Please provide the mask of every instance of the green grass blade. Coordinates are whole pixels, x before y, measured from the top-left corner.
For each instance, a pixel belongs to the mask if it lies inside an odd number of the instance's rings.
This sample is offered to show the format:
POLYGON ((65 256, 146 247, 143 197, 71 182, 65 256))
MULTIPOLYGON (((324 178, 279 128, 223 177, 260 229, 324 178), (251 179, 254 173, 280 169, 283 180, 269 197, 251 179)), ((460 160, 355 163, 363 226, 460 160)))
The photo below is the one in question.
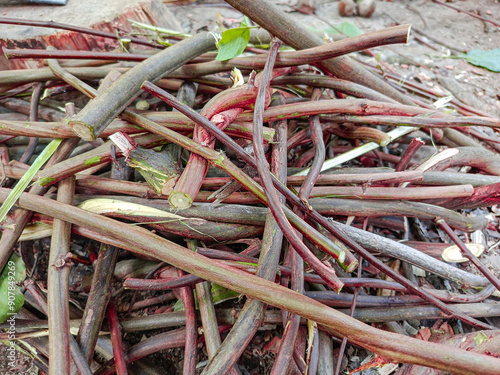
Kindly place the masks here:
POLYGON ((39 156, 38 156, 30 167, 16 185, 3 204, 0 208, 0 223, 4 220, 7 214, 32 180, 36 174, 45 163, 53 154, 56 150, 63 139, 54 139, 48 144, 39 156))

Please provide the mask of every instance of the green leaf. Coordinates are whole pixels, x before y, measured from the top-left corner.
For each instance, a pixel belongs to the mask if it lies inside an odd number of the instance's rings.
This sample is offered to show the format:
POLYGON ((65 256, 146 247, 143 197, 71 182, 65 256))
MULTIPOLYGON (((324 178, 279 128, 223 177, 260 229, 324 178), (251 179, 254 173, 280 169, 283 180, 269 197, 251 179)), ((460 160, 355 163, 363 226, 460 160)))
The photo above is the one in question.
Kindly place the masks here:
POLYGON ((468 52, 464 57, 470 64, 477 66, 482 67, 494 72, 500 72, 500 47, 499 49, 489 50, 491 51, 477 50, 473 49, 468 52))
POLYGON ((489 340, 488 336, 483 332, 481 331, 480 330, 474 338, 474 340, 476 344, 476 346, 479 346, 483 343, 489 341, 489 340))
POLYGON ((240 27, 250 27, 250 23, 251 23, 250 19, 246 16, 245 16, 243 21, 241 22, 240 27))
POLYGON ((222 37, 220 41, 218 46, 219 50, 218 54, 216 58, 217 61, 225 61, 233 58, 241 54, 245 49, 250 39, 250 31, 249 27, 243 26, 245 27, 240 27, 226 30, 222 32, 222 37))
POLYGON ((84 161, 84 164, 89 167, 93 165, 97 164, 101 162, 101 156, 98 156, 98 155, 84 161))
POLYGON ((6 216, 9 211, 14 205, 38 171, 53 154, 56 150, 59 145, 62 141, 62 139, 54 139, 48 144, 42 152, 36 159, 17 184, 6 199, 0 208, 0 223, 4 220, 6 216))
POLYGON ((349 37, 352 37, 357 36, 362 34, 362 31, 355 25, 351 23, 347 22, 343 22, 339 27, 341 33, 349 37))
POLYGON ((361 29, 360 31, 358 27, 353 24, 349 22, 344 22, 338 26, 334 27, 329 27, 322 29, 310 28, 311 31, 315 33, 326 34, 343 34, 349 37, 357 36, 362 34, 361 29))
POLYGON ((39 182, 40 186, 45 186, 57 180, 54 179, 56 178, 50 177, 47 177, 39 179, 38 184, 39 182))
MULTIPOLYGON (((211 290, 212 298, 214 305, 219 304, 228 300, 237 298, 241 295, 239 293, 218 285, 216 284, 211 284, 211 290)), ((185 310, 183 302, 180 298, 174 305, 173 310, 175 312, 183 311, 185 310)), ((197 295, 196 291, 194 291, 195 303, 195 308, 198 309, 199 307, 197 295)))
POLYGON ((10 317, 16 314, 20 310, 24 303, 24 296, 21 292, 19 284, 23 282, 26 276, 26 272, 25 265, 20 256, 16 254, 12 254, 7 264, 0 275, 0 323, 5 322, 10 317))

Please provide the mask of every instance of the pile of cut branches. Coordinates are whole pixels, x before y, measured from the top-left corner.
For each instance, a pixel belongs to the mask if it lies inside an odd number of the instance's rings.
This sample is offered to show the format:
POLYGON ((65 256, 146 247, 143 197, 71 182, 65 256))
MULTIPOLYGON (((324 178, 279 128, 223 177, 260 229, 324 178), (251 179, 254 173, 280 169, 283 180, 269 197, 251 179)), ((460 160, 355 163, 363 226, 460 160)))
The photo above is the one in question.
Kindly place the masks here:
POLYGON ((478 257, 490 244, 481 233, 499 234, 494 215, 487 215, 500 199, 499 120, 452 99, 443 110, 435 93, 346 56, 350 53, 406 41, 411 27, 403 25, 325 44, 266 1, 226 1, 248 17, 240 27, 226 31, 220 36, 208 31, 191 36, 154 29, 170 46, 147 41, 153 53, 133 53, 132 49, 120 52, 5 50, 7 57, 47 59, 48 67, 0 72, 0 135, 2 143, 2 236, 0 240, 1 297, 0 314, 8 346, 28 353, 42 372, 61 374, 155 373, 156 365, 141 359, 166 349, 184 347, 178 363, 184 374, 243 374, 240 358, 253 346, 258 329, 272 332, 253 355, 268 353, 272 359, 264 373, 336 374, 354 370, 360 363, 342 361, 346 345, 372 352, 376 357, 359 367, 390 366, 400 374, 415 374, 424 366, 458 374, 500 374, 499 332, 490 318, 500 316, 499 279, 478 257), (23 245, 40 239, 50 236, 50 249, 23 245), (133 332, 148 332, 148 338, 135 341, 133 332), (91 271, 91 281, 79 274, 75 271, 91 271), (255 31, 250 20, 269 32, 255 31), (77 65, 71 59, 86 59, 77 65))

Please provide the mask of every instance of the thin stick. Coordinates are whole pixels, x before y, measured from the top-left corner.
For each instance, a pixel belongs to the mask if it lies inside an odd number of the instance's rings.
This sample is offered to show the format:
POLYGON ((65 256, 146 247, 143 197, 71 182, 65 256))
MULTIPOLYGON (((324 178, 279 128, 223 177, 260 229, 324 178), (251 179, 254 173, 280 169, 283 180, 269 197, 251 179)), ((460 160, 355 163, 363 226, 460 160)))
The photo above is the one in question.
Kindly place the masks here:
POLYGON ((477 258, 471 251, 456 234, 443 219, 437 218, 436 222, 448 235, 459 248, 464 256, 470 260, 490 282, 500 291, 500 281, 485 265, 480 262, 477 258))
MULTIPOLYGON (((81 375, 93 375, 89 365, 86 360, 78 344, 72 335, 70 335, 70 350, 72 358, 80 374, 81 375)), ((33 296, 43 312, 48 316, 48 306, 45 297, 37 284, 31 279, 25 280, 24 285, 31 294, 33 296)), ((60 220, 64 220, 61 216, 60 220)))
POLYGON ((92 280, 92 284, 82 320, 82 324, 79 330, 77 339, 88 362, 93 358, 95 347, 100 329, 103 321, 105 317, 107 305, 110 297, 110 287, 115 263, 117 258, 118 252, 115 248, 107 245, 101 244, 98 258, 94 265, 94 276, 92 280))
MULTIPOLYGON (((222 373, 223 370, 234 365, 256 333, 258 328, 262 323, 266 309, 266 305, 260 301, 252 299, 247 300, 231 330, 224 340, 216 354, 209 363, 204 371, 206 375, 213 375, 222 373)), ((264 231, 256 275, 270 281, 274 280, 277 272, 281 251, 283 235, 273 216, 271 211, 267 209, 264 231)), ((286 170, 287 164, 286 147, 287 123, 285 119, 274 124, 276 132, 276 140, 273 145, 271 162, 273 174, 283 182, 286 180, 286 170)), ((281 194, 279 197, 281 205, 285 203, 284 197, 281 194)))
MULTIPOLYGON (((410 28, 408 24, 384 29, 326 44, 304 50, 279 53, 275 67, 305 65, 374 47, 390 44, 407 43, 410 28)), ((133 61, 143 61, 152 56, 147 54, 141 54, 87 51, 59 50, 52 51, 28 49, 10 49, 4 48, 3 52, 8 59, 23 58, 82 59, 133 61)), ((212 61, 204 63, 191 64, 180 68, 178 74, 182 75, 185 71, 189 75, 205 75, 230 70, 229 66, 241 69, 260 69, 264 67, 266 55, 255 55, 248 57, 238 57, 226 62, 212 61)))
POLYGON ((118 375, 127 375, 128 373, 125 360, 121 332, 121 328, 116 309, 115 308, 113 300, 111 299, 108 304, 108 309, 107 314, 108 318, 108 322, 110 326, 112 346, 113 346, 113 357, 115 361, 116 371, 118 375))
MULTIPOLYGON (((117 35, 113 33, 96 30, 89 28, 85 28, 61 23, 57 23, 52 21, 41 21, 33 20, 17 19, 4 17, 0 17, 0 24, 6 24, 27 26, 31 26, 47 28, 51 28, 67 30, 74 31, 80 33, 98 36, 100 37, 118 40, 120 39, 117 35)), ((160 48, 162 47, 142 39, 132 36, 128 36, 125 38, 134 43, 156 48, 160 48)))
POLYGON ((495 21, 485 18, 473 13, 466 11, 463 10, 454 6, 447 4, 437 0, 432 0, 432 2, 449 8, 468 15, 475 18, 479 19, 485 22, 488 22, 492 24, 497 27, 500 27, 500 23, 496 23, 495 21))
MULTIPOLYGON (((92 280, 91 288, 82 319, 82 323, 79 328, 77 339, 88 361, 93 357, 98 335, 106 313, 111 294, 113 272, 118 258, 119 248, 101 243, 97 259, 94 263, 94 272, 92 280)), ((120 160, 113 163, 111 174, 112 179, 120 180, 126 178, 127 170, 125 166, 125 162, 120 160)))
POLYGON ((425 143, 419 138, 414 138, 412 140, 403 154, 400 161, 396 166, 396 171, 405 171, 408 166, 411 160, 415 154, 425 143))
MULTIPOLYGON (((342 363, 342 361, 345 350, 347 343, 347 338, 343 336, 342 340, 338 355, 334 372, 334 375, 339 375, 342 363)), ((349 312, 350 317, 354 316, 354 314, 356 306, 356 299, 358 295, 360 287, 356 287, 353 296, 349 312)), ((360 262, 357 272, 357 278, 360 278, 362 274, 362 262, 360 262)))
POLYGON ((127 53, 105 52, 82 51, 68 50, 58 50, 26 49, 10 49, 4 48, 3 51, 5 55, 9 59, 26 58, 45 59, 88 59, 112 61, 116 60, 121 61, 126 61, 141 62, 152 56, 145 54, 135 54, 127 53))
MULTIPOLYGON (((198 335, 196 316, 196 312, 194 303, 193 292, 190 286, 179 288, 179 293, 184 306, 186 321, 186 334, 183 363, 183 374, 190 375, 194 375, 196 370, 197 339, 198 335)), ((180 276, 184 275, 184 271, 178 270, 178 275, 180 276)), ((198 284, 197 285, 197 291, 198 289, 198 284)))
MULTIPOLYGON (((49 338, 49 374, 54 375, 70 372, 70 341, 69 318, 69 291, 68 291, 70 267, 66 262, 66 256, 70 250, 71 224, 58 219, 54 219, 48 270, 48 313, 49 329, 50 333, 49 338)), ((58 200, 68 204, 73 204, 73 200, 75 184, 74 178, 69 178, 60 182, 58 190, 58 200)))
POLYGON ((343 285, 335 275, 333 270, 328 268, 317 258, 310 251, 305 245, 291 226, 282 208, 276 191, 273 186, 268 163, 263 148, 262 128, 263 124, 263 115, 268 83, 270 79, 277 51, 281 43, 275 42, 272 45, 259 87, 259 91, 255 102, 254 119, 254 138, 253 143, 257 169, 259 173, 267 200, 268 206, 271 211, 284 235, 293 247, 310 266, 321 276, 326 280, 333 290, 340 291, 343 285))
MULTIPOLYGON (((313 142, 315 155, 313 160, 313 164, 303 183, 300 188, 299 195, 300 199, 307 201, 311 193, 313 187, 319 175, 325 156, 325 149, 321 125, 319 121, 318 115, 310 117, 309 123, 310 123, 311 138, 313 142)), ((297 337, 299 332, 300 318, 298 315, 290 314, 287 319, 283 336, 271 373, 275 374, 284 373, 289 365, 297 337)), ((300 293, 304 293, 304 266, 303 261, 299 253, 291 246, 289 249, 289 259, 291 259, 292 270, 291 279, 291 288, 300 293)), ((318 100, 321 95, 321 89, 315 89, 310 100, 318 100)), ((299 212, 298 208, 294 208, 295 212, 303 219, 304 214, 299 212)))
MULTIPOLYGON (((42 92, 44 85, 43 83, 37 83, 34 87, 31 99, 30 106, 30 114, 29 120, 33 122, 38 121, 38 111, 39 103, 42 92)), ((28 145, 25 151, 22 156, 19 160, 22 163, 26 163, 30 160, 34 153, 38 144, 38 137, 31 137, 28 145)))

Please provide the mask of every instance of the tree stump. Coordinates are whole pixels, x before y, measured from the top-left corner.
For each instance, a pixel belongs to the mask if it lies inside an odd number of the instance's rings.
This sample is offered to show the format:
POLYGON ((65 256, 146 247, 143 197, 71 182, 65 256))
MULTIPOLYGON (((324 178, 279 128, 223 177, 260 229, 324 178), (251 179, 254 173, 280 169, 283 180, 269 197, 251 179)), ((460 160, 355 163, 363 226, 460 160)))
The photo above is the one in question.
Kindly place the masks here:
MULTIPOLYGON (((129 19, 174 30, 181 31, 180 25, 167 7, 159 0, 87 0, 83 1, 75 0, 69 0, 66 6, 45 6, 25 5, 0 7, 0 17, 42 21, 51 21, 109 32, 122 36, 128 34, 132 29, 129 19)), ((110 51, 118 46, 117 40, 71 31, 40 27, 0 24, 0 48, 44 49, 48 46, 52 46, 58 49, 84 50, 91 51, 110 51)), ((43 60, 23 59, 17 59, 7 60, 4 55, 0 53, 0 70, 32 68, 43 66, 43 60)), ((140 48, 147 48, 136 45, 140 48)))

